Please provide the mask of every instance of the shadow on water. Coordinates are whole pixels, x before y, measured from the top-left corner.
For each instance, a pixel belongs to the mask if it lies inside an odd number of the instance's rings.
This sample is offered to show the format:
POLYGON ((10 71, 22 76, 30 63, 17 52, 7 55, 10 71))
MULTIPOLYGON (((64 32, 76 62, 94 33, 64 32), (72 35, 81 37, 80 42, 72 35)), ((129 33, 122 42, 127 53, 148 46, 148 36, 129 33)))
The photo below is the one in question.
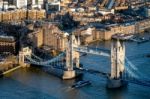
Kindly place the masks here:
POLYGON ((62 78, 63 72, 63 70, 50 67, 46 67, 35 65, 33 65, 29 68, 36 68, 41 70, 51 75, 55 76, 59 78, 62 78))
POLYGON ((32 65, 31 69, 35 68, 34 69, 36 68, 41 70, 45 72, 50 75, 54 75, 52 76, 60 78, 62 83, 67 84, 65 85, 70 86, 75 83, 79 81, 82 81, 84 77, 84 74, 83 73, 79 73, 75 74, 78 76, 76 78, 67 80, 63 80, 62 78, 63 74, 63 70, 54 68, 47 67, 43 67, 34 65, 32 65))
POLYGON ((108 94, 108 98, 111 99, 124 99, 124 95, 122 95, 128 91, 128 87, 126 85, 125 87, 121 87, 116 89, 110 89, 106 88, 106 93, 108 94))

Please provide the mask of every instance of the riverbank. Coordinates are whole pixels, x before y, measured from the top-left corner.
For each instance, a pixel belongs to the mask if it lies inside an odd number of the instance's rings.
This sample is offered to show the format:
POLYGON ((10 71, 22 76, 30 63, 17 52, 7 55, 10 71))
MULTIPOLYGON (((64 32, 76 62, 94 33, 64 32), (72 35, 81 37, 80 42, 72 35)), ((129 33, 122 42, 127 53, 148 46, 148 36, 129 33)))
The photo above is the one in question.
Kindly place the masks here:
POLYGON ((0 77, 12 72, 22 67, 23 66, 16 66, 11 68, 10 68, 6 70, 6 69, 0 72, 0 77))

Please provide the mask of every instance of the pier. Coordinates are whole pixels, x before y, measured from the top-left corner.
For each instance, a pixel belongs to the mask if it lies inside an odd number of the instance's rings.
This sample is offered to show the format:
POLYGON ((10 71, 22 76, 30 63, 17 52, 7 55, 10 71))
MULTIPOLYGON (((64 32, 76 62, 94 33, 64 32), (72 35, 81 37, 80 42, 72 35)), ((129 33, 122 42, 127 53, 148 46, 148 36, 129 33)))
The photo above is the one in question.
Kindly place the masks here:
POLYGON ((23 66, 18 66, 14 67, 5 71, 3 71, 0 75, 1 76, 5 75, 14 71, 21 68, 23 66))

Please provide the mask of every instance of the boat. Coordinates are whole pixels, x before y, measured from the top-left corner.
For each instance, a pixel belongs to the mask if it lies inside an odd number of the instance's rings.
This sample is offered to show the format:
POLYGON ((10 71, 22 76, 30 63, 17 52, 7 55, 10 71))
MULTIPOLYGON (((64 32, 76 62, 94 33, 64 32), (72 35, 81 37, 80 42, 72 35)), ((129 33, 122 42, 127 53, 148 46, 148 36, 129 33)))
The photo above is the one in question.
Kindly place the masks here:
POLYGON ((144 38, 140 38, 138 42, 137 41, 138 44, 148 42, 149 40, 150 39, 146 39, 143 37, 144 38))
POLYGON ((150 41, 150 39, 149 38, 139 37, 133 37, 135 38, 130 38, 130 41, 137 42, 137 44, 145 43, 146 42, 150 41))
POLYGON ((149 54, 147 55, 145 56, 149 58, 150 58, 150 54, 149 54))
POLYGON ((80 56, 86 56, 87 54, 88 53, 84 53, 80 56))
POLYGON ((78 82, 72 85, 71 87, 74 88, 79 88, 87 85, 91 85, 91 82, 89 81, 78 81, 78 82))
POLYGON ((125 34, 119 33, 121 34, 116 34, 112 36, 112 39, 117 39, 124 40, 128 40, 132 38, 133 38, 134 35, 132 34, 125 34))

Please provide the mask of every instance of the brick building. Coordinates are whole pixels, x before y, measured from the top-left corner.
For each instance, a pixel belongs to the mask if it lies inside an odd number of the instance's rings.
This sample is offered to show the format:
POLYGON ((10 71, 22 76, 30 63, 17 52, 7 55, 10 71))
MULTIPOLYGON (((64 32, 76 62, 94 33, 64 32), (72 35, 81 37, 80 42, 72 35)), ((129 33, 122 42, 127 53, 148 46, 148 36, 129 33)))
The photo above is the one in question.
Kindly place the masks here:
POLYGON ((65 50, 67 39, 65 35, 65 33, 58 29, 58 27, 54 25, 48 24, 50 25, 45 26, 44 30, 43 43, 44 46, 48 46, 52 48, 52 49, 61 50, 65 50))
POLYGON ((65 50, 67 39, 66 35, 65 34, 65 33, 58 29, 58 27, 54 25, 45 23, 43 26, 43 27, 38 28, 34 29, 34 32, 29 33, 28 37, 29 37, 31 41, 32 39, 33 45, 33 46, 38 48, 44 46, 46 47, 44 48, 48 48, 57 50, 61 51, 65 50))

